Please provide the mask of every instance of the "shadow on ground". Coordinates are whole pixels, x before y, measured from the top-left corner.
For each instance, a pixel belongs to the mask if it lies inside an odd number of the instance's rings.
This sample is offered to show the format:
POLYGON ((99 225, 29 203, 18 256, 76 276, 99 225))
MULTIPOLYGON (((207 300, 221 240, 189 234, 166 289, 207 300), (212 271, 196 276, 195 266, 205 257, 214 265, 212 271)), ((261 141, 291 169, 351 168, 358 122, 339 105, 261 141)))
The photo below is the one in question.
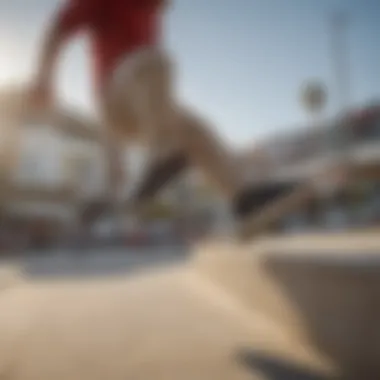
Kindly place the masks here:
POLYGON ((262 374, 267 380, 331 380, 331 378, 312 369, 298 366, 297 365, 280 359, 273 356, 269 356, 263 353, 256 352, 251 350, 241 350, 236 356, 238 362, 247 367, 255 375, 262 374))

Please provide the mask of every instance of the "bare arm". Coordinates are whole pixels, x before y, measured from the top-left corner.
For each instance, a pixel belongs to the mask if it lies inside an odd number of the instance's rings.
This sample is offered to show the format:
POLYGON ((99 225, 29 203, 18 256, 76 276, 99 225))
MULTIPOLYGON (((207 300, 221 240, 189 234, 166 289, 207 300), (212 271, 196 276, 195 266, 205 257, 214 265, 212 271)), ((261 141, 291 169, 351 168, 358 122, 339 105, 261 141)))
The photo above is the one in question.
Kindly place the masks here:
POLYGON ((46 33, 37 65, 37 82, 38 86, 46 89, 50 89, 55 76, 55 72, 59 56, 65 44, 74 33, 82 29, 92 17, 95 8, 96 0, 69 0, 55 15, 50 27, 46 33))
POLYGON ((61 51, 64 43, 66 39, 64 34, 58 24, 54 24, 51 29, 47 32, 46 38, 43 44, 42 49, 37 68, 37 82, 39 86, 50 89, 52 86, 53 79, 55 76, 55 71, 57 64, 59 54, 61 51))

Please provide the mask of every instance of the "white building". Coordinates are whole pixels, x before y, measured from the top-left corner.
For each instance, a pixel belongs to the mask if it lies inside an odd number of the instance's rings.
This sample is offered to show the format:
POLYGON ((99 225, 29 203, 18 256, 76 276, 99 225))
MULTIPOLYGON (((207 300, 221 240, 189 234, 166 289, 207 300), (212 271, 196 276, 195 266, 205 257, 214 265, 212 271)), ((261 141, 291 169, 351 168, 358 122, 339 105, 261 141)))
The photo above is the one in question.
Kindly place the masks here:
POLYGON ((27 106, 22 90, 12 89, 0 93, 0 171, 1 177, 0 190, 0 203, 3 214, 16 219, 35 219, 73 226, 77 216, 78 206, 84 200, 101 194, 104 190, 104 182, 105 169, 102 149, 99 143, 99 131, 95 125, 76 114, 63 110, 56 110, 50 114, 39 113, 27 106))

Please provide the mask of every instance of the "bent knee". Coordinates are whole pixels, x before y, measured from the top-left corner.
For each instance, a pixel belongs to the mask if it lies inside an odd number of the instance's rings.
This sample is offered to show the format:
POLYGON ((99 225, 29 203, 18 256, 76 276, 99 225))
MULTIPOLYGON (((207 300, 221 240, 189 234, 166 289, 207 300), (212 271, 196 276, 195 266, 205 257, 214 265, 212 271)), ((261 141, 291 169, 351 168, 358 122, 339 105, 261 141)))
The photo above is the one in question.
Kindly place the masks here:
POLYGON ((171 58, 164 50, 151 48, 142 50, 136 53, 122 62, 117 70, 119 80, 125 81, 138 80, 142 80, 146 78, 159 77, 170 77, 173 70, 173 66, 171 58))

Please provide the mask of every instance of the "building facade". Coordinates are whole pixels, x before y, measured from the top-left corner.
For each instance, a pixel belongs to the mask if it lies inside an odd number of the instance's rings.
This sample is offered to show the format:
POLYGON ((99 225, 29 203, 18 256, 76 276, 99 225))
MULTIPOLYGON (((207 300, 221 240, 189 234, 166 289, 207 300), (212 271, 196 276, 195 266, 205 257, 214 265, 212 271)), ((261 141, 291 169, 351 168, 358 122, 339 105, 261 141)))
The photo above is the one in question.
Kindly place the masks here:
POLYGON ((23 91, 19 89, 6 89, 0 95, 0 127, 1 131, 0 162, 1 185, 0 200, 2 220, 2 234, 16 234, 26 240, 34 239, 38 240, 49 239, 67 234, 75 227, 81 202, 102 192, 104 185, 104 162, 99 141, 99 131, 94 124, 75 113, 65 110, 54 110, 48 114, 31 108, 26 101, 23 91))

